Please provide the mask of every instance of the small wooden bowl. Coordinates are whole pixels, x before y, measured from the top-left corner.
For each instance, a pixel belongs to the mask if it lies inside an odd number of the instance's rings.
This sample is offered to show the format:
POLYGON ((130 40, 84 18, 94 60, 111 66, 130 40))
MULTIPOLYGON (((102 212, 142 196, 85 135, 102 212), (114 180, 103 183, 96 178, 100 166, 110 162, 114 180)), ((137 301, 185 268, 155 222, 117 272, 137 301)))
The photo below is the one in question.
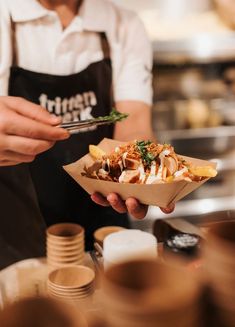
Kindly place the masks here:
POLYGON ((97 229, 94 233, 94 238, 95 242, 97 242, 102 248, 103 246, 103 242, 106 236, 115 232, 121 231, 126 229, 124 227, 116 226, 107 226, 97 229))
POLYGON ((74 266, 69 266, 60 268, 53 271, 48 275, 48 281, 56 287, 57 285, 61 290, 61 288, 66 289, 72 289, 76 288, 77 289, 82 288, 90 284, 94 281, 95 277, 95 275, 94 271, 90 268, 81 265, 78 265, 74 266))

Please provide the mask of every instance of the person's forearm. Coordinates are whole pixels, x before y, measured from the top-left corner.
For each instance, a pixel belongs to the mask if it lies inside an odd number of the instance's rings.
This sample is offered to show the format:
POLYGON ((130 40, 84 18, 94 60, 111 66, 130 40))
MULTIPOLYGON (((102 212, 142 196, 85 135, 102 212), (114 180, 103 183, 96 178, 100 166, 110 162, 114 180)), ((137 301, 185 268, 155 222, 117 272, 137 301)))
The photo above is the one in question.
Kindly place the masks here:
POLYGON ((151 110, 150 106, 144 103, 137 101, 123 101, 121 102, 117 102, 116 105, 117 110, 121 112, 127 113, 130 115, 126 120, 116 124, 115 128, 114 139, 121 141, 130 141, 135 139, 142 140, 148 140, 155 141, 157 137, 155 137, 152 129, 151 118, 151 110))

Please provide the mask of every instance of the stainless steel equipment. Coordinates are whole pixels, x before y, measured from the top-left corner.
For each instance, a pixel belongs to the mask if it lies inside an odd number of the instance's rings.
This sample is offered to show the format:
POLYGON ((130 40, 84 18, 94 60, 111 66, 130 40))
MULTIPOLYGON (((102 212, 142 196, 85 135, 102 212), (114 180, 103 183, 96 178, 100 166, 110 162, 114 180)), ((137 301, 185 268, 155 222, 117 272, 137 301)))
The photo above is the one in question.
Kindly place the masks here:
POLYGON ((235 56, 235 33, 230 33, 223 35, 211 35, 206 33, 201 35, 197 35, 192 38, 188 39, 174 40, 169 41, 165 40, 157 40, 153 42, 154 56, 155 61, 160 64, 164 64, 175 63, 179 64, 194 63, 203 63, 221 62, 230 60, 234 60, 235 56))

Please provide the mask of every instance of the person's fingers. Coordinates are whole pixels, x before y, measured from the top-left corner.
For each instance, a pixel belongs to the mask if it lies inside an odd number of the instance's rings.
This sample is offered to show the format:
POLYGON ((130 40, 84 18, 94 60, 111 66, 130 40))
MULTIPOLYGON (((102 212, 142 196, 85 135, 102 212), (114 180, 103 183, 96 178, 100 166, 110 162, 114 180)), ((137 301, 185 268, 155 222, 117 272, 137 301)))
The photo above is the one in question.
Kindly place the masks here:
POLYGON ((45 109, 38 105, 19 97, 3 97, 3 101, 5 101, 5 104, 9 106, 12 109, 19 114, 27 117, 33 120, 39 121, 46 124, 55 125, 59 125, 61 122, 61 118, 54 115, 52 115, 45 109))
POLYGON ((4 166, 12 166, 17 165, 23 163, 21 162, 13 161, 5 160, 1 160, 0 163, 0 168, 2 166, 6 167, 4 166))
POLYGON ((143 219, 146 215, 148 210, 148 206, 143 204, 140 204, 139 201, 134 198, 129 198, 126 200, 126 204, 128 211, 134 218, 139 219, 143 219))
POLYGON ((107 207, 107 206, 111 206, 110 205, 106 198, 101 195, 102 194, 95 192, 97 193, 92 194, 91 196, 92 202, 93 200, 96 204, 107 207))
POLYGON ((160 207, 161 211, 166 214, 169 214, 173 212, 175 208, 175 204, 171 203, 173 204, 171 204, 166 208, 164 208, 160 207))
POLYGON ((125 202, 115 193, 110 193, 107 197, 108 202, 109 202, 113 209, 117 211, 119 213, 123 213, 127 212, 127 208, 125 202))
POLYGON ((1 154, 4 156, 4 161, 9 161, 17 163, 22 162, 26 163, 31 162, 35 159, 35 156, 31 155, 26 155, 18 153, 11 151, 5 151, 1 154))
POLYGON ((12 119, 11 123, 7 121, 0 123, 0 126, 6 134, 11 135, 15 135, 35 139, 54 141, 67 139, 71 135, 64 129, 47 125, 17 114, 17 116, 12 119))
POLYGON ((6 150, 13 151, 21 154, 30 156, 34 156, 47 150, 53 146, 54 142, 47 141, 43 140, 29 139, 24 137, 12 136, 11 135, 6 137, 5 146, 6 150))

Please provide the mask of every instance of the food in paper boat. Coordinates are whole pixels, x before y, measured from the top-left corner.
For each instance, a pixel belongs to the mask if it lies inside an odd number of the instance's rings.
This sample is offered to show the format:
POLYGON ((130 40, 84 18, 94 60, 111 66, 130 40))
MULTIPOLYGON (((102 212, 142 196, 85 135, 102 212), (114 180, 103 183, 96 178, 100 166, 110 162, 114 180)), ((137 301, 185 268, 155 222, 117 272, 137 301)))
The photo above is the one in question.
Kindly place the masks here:
POLYGON ((206 179, 217 175, 217 171, 212 166, 194 166, 190 161, 186 161, 182 156, 176 154, 173 147, 168 144, 159 144, 148 141, 135 141, 137 140, 115 147, 114 151, 109 154, 107 154, 97 146, 90 144, 89 151, 95 162, 89 167, 85 166, 84 169, 83 176, 89 177, 95 179, 115 182, 120 183, 145 184, 166 183, 170 183, 174 181, 179 181, 184 180, 190 182, 200 182, 206 179))

